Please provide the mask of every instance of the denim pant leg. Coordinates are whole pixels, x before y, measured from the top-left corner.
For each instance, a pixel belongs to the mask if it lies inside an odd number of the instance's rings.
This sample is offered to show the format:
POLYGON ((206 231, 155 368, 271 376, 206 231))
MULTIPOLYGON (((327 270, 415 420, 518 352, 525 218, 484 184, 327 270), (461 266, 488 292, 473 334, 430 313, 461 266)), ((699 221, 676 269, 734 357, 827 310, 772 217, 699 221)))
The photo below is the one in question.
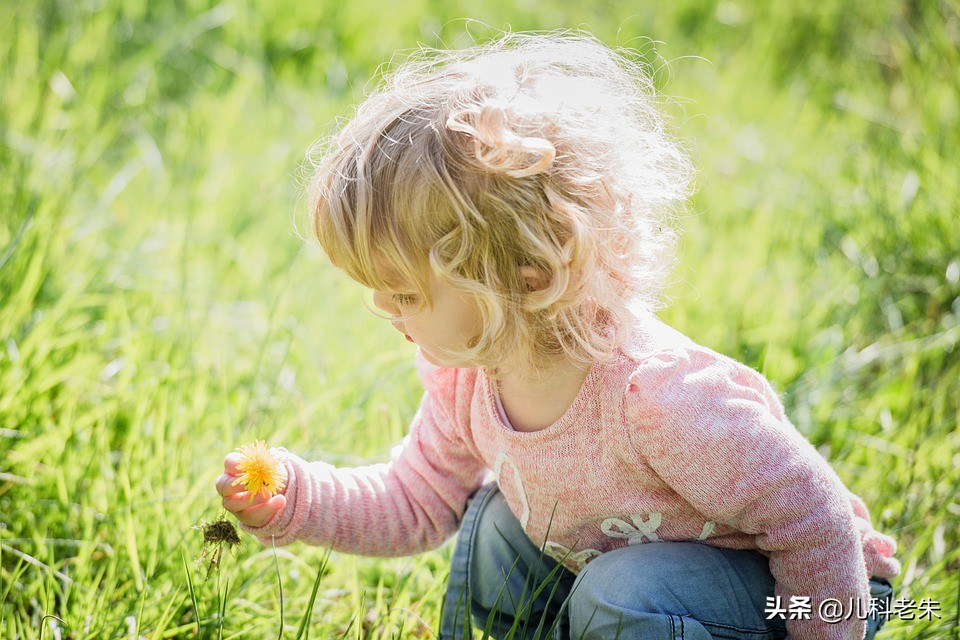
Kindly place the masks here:
MULTIPOLYGON (((597 557, 579 574, 567 603, 571 638, 586 640, 635 640, 653 638, 695 640, 774 640, 786 637, 786 619, 770 616, 767 598, 774 596, 775 581, 769 569, 769 559, 755 551, 718 548, 691 542, 657 542, 617 549, 597 557)), ((892 589, 886 581, 874 578, 870 583, 872 596, 881 600, 892 598, 892 589)), ((867 621, 865 640, 872 640, 883 621, 875 612, 867 621)))
MULTIPOLYGON (((495 485, 488 485, 479 491, 466 511, 454 552, 448 585, 441 615, 440 640, 471 639, 471 622, 495 638, 576 640, 603 639, 662 638, 694 640, 775 640, 786 636, 784 619, 767 620, 767 598, 774 595, 774 581, 767 558, 754 551, 716 548, 696 543, 670 542, 642 544, 614 550, 594 559, 577 577, 546 556, 529 540, 495 485)), ((871 596, 890 602, 893 588, 883 579, 871 579, 871 596)), ((865 640, 872 640, 885 620, 875 614, 868 621, 865 640)))
POLYGON ((472 638, 471 626, 488 631, 493 638, 514 638, 518 640, 544 639, 550 637, 552 629, 561 618, 561 608, 571 589, 575 576, 543 553, 531 542, 495 485, 486 485, 475 495, 464 516, 454 551, 448 584, 441 613, 439 640, 460 640, 472 638))
POLYGON ((864 640, 872 640, 877 632, 887 622, 892 605, 894 591, 890 582, 885 579, 875 577, 870 579, 871 598, 874 599, 879 613, 875 612, 867 619, 867 628, 864 640))
POLYGON ((774 595, 774 579, 770 572, 768 559, 755 551, 717 548, 693 542, 653 542, 614 550, 597 557, 580 572, 568 603, 570 637, 585 640, 613 639, 632 640, 655 638, 675 640, 712 640, 716 638, 743 640, 777 640, 786 636, 785 619, 766 620, 767 597, 774 595))

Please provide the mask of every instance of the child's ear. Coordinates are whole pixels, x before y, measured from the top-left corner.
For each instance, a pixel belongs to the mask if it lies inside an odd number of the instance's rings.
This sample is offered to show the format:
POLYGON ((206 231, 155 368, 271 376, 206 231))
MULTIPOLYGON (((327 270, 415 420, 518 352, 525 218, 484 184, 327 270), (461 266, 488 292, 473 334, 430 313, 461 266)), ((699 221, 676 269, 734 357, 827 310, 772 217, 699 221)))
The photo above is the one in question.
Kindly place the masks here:
POLYGON ((528 265, 524 265, 519 268, 520 275, 526 286, 526 292, 532 292, 542 290, 548 286, 547 279, 541 271, 535 267, 528 265))

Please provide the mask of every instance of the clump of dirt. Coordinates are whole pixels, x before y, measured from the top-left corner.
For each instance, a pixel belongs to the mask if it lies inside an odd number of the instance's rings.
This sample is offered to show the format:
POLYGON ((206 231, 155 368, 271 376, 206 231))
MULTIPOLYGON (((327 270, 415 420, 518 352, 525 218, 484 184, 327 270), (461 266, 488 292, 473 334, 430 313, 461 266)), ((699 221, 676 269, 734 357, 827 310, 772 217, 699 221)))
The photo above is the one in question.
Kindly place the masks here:
POLYGON ((219 520, 212 523, 205 523, 202 527, 204 538, 204 544, 226 544, 232 547, 240 543, 239 535, 234 525, 229 520, 219 520))
POLYGON ((231 550, 240 543, 239 533, 231 520, 221 519, 210 523, 203 523, 200 527, 203 534, 203 545, 201 553, 197 560, 198 566, 207 561, 207 579, 211 572, 219 569, 224 548, 231 550))

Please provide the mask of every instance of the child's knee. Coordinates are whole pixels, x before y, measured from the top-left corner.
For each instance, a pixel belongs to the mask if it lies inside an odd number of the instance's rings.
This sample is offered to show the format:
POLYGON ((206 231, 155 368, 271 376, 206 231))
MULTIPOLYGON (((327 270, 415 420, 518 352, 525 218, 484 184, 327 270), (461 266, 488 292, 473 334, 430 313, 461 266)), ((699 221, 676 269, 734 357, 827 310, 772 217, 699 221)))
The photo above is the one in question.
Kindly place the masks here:
POLYGON ((675 619, 678 629, 680 616, 676 613, 676 603, 657 580, 654 554, 648 554, 653 561, 649 571, 644 570, 640 563, 633 562, 636 548, 627 548, 606 553, 589 563, 578 575, 567 604, 569 619, 570 637, 587 640, 623 637, 666 637, 661 634, 670 629, 675 619))
POLYGON ((580 572, 574 585, 569 604, 572 627, 589 627, 588 622, 592 620, 594 626, 603 620, 605 624, 615 623, 620 612, 628 612, 631 616, 669 611, 684 614, 684 591, 696 586, 678 583, 669 576, 678 566, 682 567, 689 558, 682 557, 683 545, 675 543, 652 543, 618 549, 601 555, 591 562, 580 572))
POLYGON ((601 555, 587 565, 577 578, 568 603, 571 637, 596 638, 612 637, 626 624, 632 633, 643 631, 638 637, 657 637, 657 633, 683 623, 686 638, 709 638, 706 626, 721 621, 764 637, 777 637, 783 631, 777 624, 765 622, 761 613, 765 596, 773 594, 774 583, 765 558, 755 552, 715 548, 695 543, 655 542, 618 549, 601 555))
POLYGON ((617 609, 627 606, 633 610, 645 610, 656 606, 655 599, 651 593, 654 580, 647 574, 625 571, 623 558, 633 550, 621 549, 603 554, 587 564, 577 577, 568 603, 571 619, 584 619, 596 616, 596 611, 617 609))

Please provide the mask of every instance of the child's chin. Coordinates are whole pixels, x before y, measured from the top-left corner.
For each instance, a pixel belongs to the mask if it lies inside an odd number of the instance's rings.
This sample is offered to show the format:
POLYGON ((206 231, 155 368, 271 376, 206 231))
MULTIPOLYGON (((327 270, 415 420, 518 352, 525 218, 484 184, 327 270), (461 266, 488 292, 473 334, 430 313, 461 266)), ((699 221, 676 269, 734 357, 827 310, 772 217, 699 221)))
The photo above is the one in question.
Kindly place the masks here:
POLYGON ((441 358, 438 358, 428 351, 421 346, 420 345, 419 351, 423 358, 429 363, 439 367, 447 367, 450 365, 441 358))
POLYGON ((420 353, 426 361, 435 366, 443 368, 468 368, 472 366, 468 363, 456 360, 448 357, 438 356, 420 346, 419 349, 420 353))

